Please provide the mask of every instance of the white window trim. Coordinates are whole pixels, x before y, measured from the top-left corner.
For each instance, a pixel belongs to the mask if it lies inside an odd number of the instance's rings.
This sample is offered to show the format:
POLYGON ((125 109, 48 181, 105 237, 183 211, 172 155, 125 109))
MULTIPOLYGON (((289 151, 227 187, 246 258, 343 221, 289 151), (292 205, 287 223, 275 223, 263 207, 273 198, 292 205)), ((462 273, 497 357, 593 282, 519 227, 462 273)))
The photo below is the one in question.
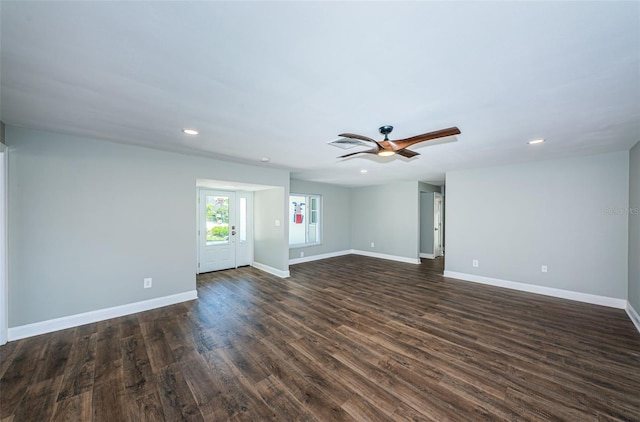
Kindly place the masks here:
MULTIPOLYGON (((313 197, 318 198, 318 221, 317 236, 319 240, 315 242, 307 242, 303 243, 289 244, 289 248, 293 249, 296 248, 301 248, 313 246, 317 246, 322 244, 323 234, 323 199, 321 194, 299 193, 290 192, 289 197, 289 202, 291 202, 291 196, 305 197, 308 203, 305 209, 305 240, 308 236, 308 227, 311 213, 310 208, 310 198, 313 197)), ((292 225, 292 216, 289 216, 289 224, 292 225)))

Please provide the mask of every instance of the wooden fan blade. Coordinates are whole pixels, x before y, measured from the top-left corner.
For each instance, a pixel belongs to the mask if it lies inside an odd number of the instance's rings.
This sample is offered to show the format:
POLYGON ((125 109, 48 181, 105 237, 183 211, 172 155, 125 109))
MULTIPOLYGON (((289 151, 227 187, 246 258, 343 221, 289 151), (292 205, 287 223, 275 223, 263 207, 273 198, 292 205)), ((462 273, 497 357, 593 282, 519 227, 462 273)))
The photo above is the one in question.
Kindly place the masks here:
POLYGON ((369 150, 359 151, 351 153, 346 154, 338 157, 336 158, 344 158, 348 157, 362 153, 377 154, 378 150, 379 149, 371 149, 369 150))
POLYGON ((377 141, 371 138, 361 135, 349 133, 344 133, 337 136, 339 136, 347 138, 352 138, 374 143, 379 147, 377 148, 382 148, 381 144, 377 141))
POLYGON ((396 154, 409 158, 419 155, 420 155, 420 153, 410 150, 404 149, 400 149, 396 151, 396 154))
POLYGON ((444 129, 419 135, 413 137, 407 138, 400 140, 394 140, 393 143, 401 149, 403 149, 409 146, 417 143, 449 136, 457 135, 461 133, 457 127, 453 127, 444 129))
POLYGON ((370 142, 377 143, 376 141, 371 138, 361 135, 349 133, 344 133, 342 134, 337 135, 339 136, 349 138, 358 139, 370 142))

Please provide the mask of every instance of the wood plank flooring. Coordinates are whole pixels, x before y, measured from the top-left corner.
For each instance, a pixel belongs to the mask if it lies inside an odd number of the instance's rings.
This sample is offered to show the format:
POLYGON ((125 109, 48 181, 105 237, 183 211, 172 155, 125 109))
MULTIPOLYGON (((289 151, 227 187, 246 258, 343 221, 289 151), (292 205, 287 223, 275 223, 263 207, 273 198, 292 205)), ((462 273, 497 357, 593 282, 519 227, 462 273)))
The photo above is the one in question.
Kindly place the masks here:
POLYGON ((0 347, 0 421, 255 421, 270 420, 339 421, 395 421, 399 420, 452 421, 500 420, 515 421, 640 421, 640 336, 624 311, 442 278, 442 260, 424 260, 420 266, 351 255, 292 266, 290 279, 280 279, 249 267, 198 276, 199 300, 18 341, 0 347))

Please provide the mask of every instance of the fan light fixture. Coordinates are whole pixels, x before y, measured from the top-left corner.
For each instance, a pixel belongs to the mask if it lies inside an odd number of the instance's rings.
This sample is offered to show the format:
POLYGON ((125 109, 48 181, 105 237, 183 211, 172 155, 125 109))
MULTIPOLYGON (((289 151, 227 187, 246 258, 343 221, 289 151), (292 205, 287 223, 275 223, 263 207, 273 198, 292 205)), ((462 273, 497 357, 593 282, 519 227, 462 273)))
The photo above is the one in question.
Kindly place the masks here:
POLYGON ((379 156, 383 157, 387 157, 392 156, 396 154, 396 152, 392 150, 381 150, 376 154, 379 156))
MULTIPOLYGON (((388 142, 389 141, 388 134, 393 130, 393 126, 387 125, 386 125, 379 128, 379 132, 385 136, 384 141, 388 142)), ((393 149, 380 149, 377 153, 378 156, 383 157, 388 157, 392 156, 396 154, 396 151, 393 149)))
POLYGON ((452 127, 431 132, 399 140, 390 140, 388 135, 393 130, 393 126, 386 125, 379 128, 379 132, 384 135, 384 139, 380 141, 361 135, 350 133, 344 133, 339 135, 342 139, 330 143, 341 146, 347 144, 364 145, 369 144, 371 148, 342 155, 337 158, 345 158, 360 154, 374 154, 383 157, 390 157, 396 154, 409 159, 421 154, 406 148, 410 146, 418 143, 435 139, 457 135, 461 133, 457 127, 452 127))

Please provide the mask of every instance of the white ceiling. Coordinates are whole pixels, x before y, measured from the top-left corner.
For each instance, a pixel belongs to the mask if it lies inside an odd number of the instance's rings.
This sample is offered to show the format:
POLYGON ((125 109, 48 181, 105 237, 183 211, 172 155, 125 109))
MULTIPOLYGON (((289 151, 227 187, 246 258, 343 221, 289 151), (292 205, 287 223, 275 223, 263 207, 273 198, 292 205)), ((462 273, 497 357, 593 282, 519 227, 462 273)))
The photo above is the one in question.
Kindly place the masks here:
POLYGON ((418 180, 440 184, 449 170, 628 149, 640 140, 640 2, 216 2, 1 2, 1 74, 0 119, 9 125, 29 127, 290 169, 295 178, 354 186, 396 180, 418 180), (392 140, 457 125, 463 133, 447 142, 418 144, 410 148, 422 154, 410 160, 398 156, 387 159, 369 155, 343 160, 335 159, 346 151, 326 144, 345 131, 382 139, 376 128, 387 123, 395 126, 392 140), (192 138, 181 133, 183 127, 197 128, 201 134, 192 138), (531 147, 525 142, 542 137, 548 142, 531 147), (260 162, 262 156, 272 159, 268 165, 260 162))

